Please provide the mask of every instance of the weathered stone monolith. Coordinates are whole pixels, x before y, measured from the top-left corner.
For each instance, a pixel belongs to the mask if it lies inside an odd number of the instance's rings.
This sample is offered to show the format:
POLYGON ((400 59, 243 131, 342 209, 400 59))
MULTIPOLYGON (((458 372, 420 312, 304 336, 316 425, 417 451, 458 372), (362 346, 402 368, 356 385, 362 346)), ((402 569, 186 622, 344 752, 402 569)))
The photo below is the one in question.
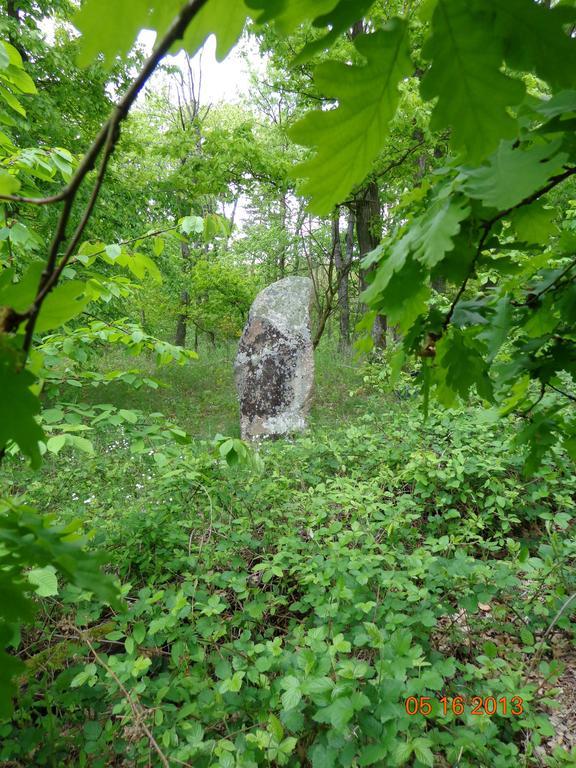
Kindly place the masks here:
POLYGON ((235 363, 236 382, 240 403, 241 437, 248 440, 265 437, 277 437, 305 430, 311 401, 314 375, 314 360, 310 326, 310 309, 313 293, 312 280, 304 277, 287 277, 269 286, 258 294, 251 308, 248 321, 241 338, 235 363))

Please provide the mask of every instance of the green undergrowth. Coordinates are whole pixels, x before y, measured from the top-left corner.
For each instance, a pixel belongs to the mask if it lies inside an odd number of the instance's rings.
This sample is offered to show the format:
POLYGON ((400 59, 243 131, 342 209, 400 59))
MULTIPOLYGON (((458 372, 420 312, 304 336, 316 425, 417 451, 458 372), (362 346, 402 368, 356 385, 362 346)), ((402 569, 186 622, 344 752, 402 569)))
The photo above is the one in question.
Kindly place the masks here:
POLYGON ((263 444, 258 465, 228 466, 209 442, 175 443, 165 428, 146 429, 132 419, 95 431, 96 454, 79 457, 67 448, 47 458, 42 472, 33 478, 13 460, 9 478, 13 495, 28 487, 27 498, 44 511, 59 511, 63 521, 80 517, 94 547, 107 553, 108 569, 122 582, 126 607, 118 613, 96 600, 89 591, 53 583, 40 599, 36 625, 14 640, 14 648, 27 665, 12 723, 0 725, 0 763, 18 766, 192 765, 249 768, 256 766, 447 766, 499 768, 574 765, 574 756, 554 745, 549 713, 562 704, 554 687, 564 670, 560 649, 573 643, 574 605, 566 603, 575 590, 574 479, 558 451, 530 481, 521 476, 522 459, 506 434, 479 411, 434 413, 425 424, 409 392, 385 399, 363 378, 338 384, 365 388, 364 397, 380 397, 382 408, 373 415, 343 419, 345 426, 321 425, 294 441, 263 444), (494 697, 499 704, 495 715, 472 716, 471 696, 494 697), (408 715, 404 702, 410 696, 431 704, 431 714, 408 715), (464 712, 450 709, 455 696, 465 697, 464 712), (522 698, 522 713, 511 714, 513 696, 522 698), (439 699, 448 697, 446 715, 439 699))

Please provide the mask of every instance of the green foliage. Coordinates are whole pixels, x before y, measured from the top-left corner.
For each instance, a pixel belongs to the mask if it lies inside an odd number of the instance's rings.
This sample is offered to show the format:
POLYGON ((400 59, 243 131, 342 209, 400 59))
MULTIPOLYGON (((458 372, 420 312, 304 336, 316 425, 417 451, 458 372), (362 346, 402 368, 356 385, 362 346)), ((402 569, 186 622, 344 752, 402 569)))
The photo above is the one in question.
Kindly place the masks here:
POLYGON ((483 2, 463 2, 459 0, 437 0, 432 20, 432 33, 422 52, 433 63, 422 81, 422 95, 427 100, 438 98, 432 117, 432 127, 436 129, 452 127, 451 143, 456 151, 462 150, 471 161, 480 160, 497 147, 501 138, 513 138, 516 133, 516 124, 508 112, 508 107, 519 105, 525 92, 520 82, 501 72, 504 40, 494 34, 493 19, 483 2))
POLYGON ((56 570, 69 581, 118 607, 117 591, 110 577, 104 577, 98 569, 103 559, 87 552, 82 548, 86 541, 78 532, 81 522, 71 521, 65 525, 57 524, 53 516, 40 516, 28 506, 15 504, 10 501, 0 500, 0 588, 4 597, 0 629, 0 679, 3 694, 0 698, 0 717, 7 717, 11 710, 11 698, 17 690, 13 680, 14 675, 23 671, 24 665, 4 651, 4 647, 20 635, 15 630, 22 622, 30 622, 36 609, 30 594, 34 591, 39 597, 57 594, 56 570))
MULTIPOLYGON (((215 758, 223 765, 300 765, 304 756, 315 765, 402 765, 414 756, 425 766, 441 760, 467 768, 532 763, 533 749, 552 734, 545 711, 563 667, 548 658, 546 629, 574 587, 574 479, 550 458, 530 485, 519 483, 521 460, 500 428, 482 420, 481 410, 432 415, 424 427, 411 397, 398 406, 382 398, 382 417, 371 417, 286 444, 265 444, 259 452, 266 471, 229 466, 221 457, 235 441, 220 437, 218 456, 209 445, 173 443, 156 431, 126 421, 116 440, 109 421, 97 425, 100 456, 81 461, 69 453, 50 459, 29 492, 40 507, 48 499, 72 516, 83 507, 87 526, 98 530, 97 546, 115 553, 114 571, 125 583, 126 607, 113 616, 85 591, 61 585, 50 612, 53 626, 75 627, 48 643, 24 632, 21 643, 28 657, 13 721, 3 727, 2 760, 18 760, 26 752, 40 765, 50 754, 64 763, 112 759, 118 754, 141 766, 148 760, 149 741, 131 737, 135 724, 125 690, 143 711, 166 759, 204 766, 215 758), (442 715, 440 695, 522 696, 525 710, 522 718, 442 715), (403 702, 410 696, 430 696, 435 708, 431 717, 408 717, 403 702), (542 697, 528 671, 536 663, 547 693, 542 697), (95 491, 94 472, 106 475, 107 483, 95 491), (536 523, 543 526, 542 538, 532 535, 536 523), (42 708, 32 703, 41 690, 42 708)), ((574 632, 568 613, 559 620, 562 632, 574 632)))
POLYGON ((330 212, 336 203, 341 202, 354 186, 362 182, 368 173, 388 134, 390 122, 396 111, 400 96, 398 86, 400 81, 410 74, 411 67, 407 37, 408 33, 406 22, 395 18, 384 30, 355 39, 356 52, 368 62, 360 66, 331 62, 318 66, 315 75, 316 83, 322 92, 339 102, 337 109, 320 112, 311 112, 291 129, 290 135, 297 142, 317 149, 316 157, 299 165, 296 170, 297 175, 310 179, 302 188, 302 193, 312 198, 311 208, 316 214, 324 215, 330 212))

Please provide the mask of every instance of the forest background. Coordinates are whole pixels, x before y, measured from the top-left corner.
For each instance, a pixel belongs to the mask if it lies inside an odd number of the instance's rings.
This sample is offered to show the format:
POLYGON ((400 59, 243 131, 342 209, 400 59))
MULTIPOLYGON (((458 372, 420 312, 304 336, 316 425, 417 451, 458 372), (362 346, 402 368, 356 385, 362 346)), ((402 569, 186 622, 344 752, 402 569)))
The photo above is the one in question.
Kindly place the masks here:
POLYGON ((574 679, 574 574, 575 338, 576 12, 574 2, 428 2, 317 0, 311 3, 86 1, 6 0, 1 12, 0 108, 0 444, 3 496, 0 506, 1 667, 0 760, 7 765, 363 766, 367 765, 576 766, 574 679), (240 441, 231 362, 253 298, 268 283, 293 273, 313 278, 317 392, 309 434, 255 450, 240 441), (245 100, 213 104, 197 58, 160 59, 176 43, 193 56, 212 32, 221 60, 237 42, 259 60, 245 100), (143 28, 159 31, 153 52, 134 42, 143 28))

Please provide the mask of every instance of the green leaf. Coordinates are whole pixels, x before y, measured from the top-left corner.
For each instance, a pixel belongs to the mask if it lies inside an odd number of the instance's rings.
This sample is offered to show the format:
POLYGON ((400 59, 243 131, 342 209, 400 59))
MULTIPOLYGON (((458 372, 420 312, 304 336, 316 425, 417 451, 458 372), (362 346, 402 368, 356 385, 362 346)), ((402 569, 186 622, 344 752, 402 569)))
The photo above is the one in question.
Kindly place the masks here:
POLYGON ((204 221, 202 217, 198 216, 187 216, 180 219, 179 223, 181 230, 184 234, 197 233, 203 233, 204 229, 204 221))
POLYGON ((6 69, 10 63, 10 59, 6 48, 3 41, 0 41, 0 69, 6 69))
POLYGON ((369 766, 382 760, 388 754, 388 749, 386 746, 378 744, 372 744, 363 748, 360 754, 358 761, 358 766, 369 766))
POLYGON ((544 4, 539 4, 530 0, 488 0, 488 4, 495 10, 496 20, 494 31, 505 39, 505 57, 509 66, 517 70, 533 72, 556 88, 571 88, 576 82, 576 48, 573 37, 566 31, 576 25, 576 9, 567 7, 561 8, 551 8, 544 4))
POLYGON ((523 627, 520 631, 520 637, 524 645, 528 646, 532 646, 535 644, 535 640, 534 636, 527 628, 523 627))
POLYGON ((310 755, 312 764, 312 768, 333 768, 338 762, 338 750, 319 744, 315 744, 310 751, 310 755))
POLYGON ((92 663, 88 663, 82 671, 75 676, 70 683, 70 687, 73 688, 79 687, 83 685, 96 675, 97 671, 96 664, 92 663))
POLYGON ((550 98, 541 101, 536 108, 537 112, 551 118, 562 116, 567 113, 576 113, 576 91, 572 90, 567 90, 554 95, 550 98))
POLYGON ((201 47, 210 35, 213 34, 217 37, 216 58, 219 62, 224 60, 241 35, 248 16, 248 9, 242 0, 209 0, 200 10, 188 28, 182 46, 193 56, 201 47))
POLYGON ((282 694, 281 698, 282 706, 283 710, 288 711, 295 708, 299 704, 302 697, 302 693, 299 687, 291 687, 282 694))
POLYGON ((424 216, 418 223, 419 233, 415 245, 415 254, 416 258, 431 268, 443 260, 445 254, 454 248, 454 237, 460 232, 461 222, 469 216, 470 209, 466 202, 451 195, 448 199, 434 201, 424 216))
POLYGON ((250 8, 261 12, 256 17, 257 24, 262 24, 273 21, 281 34, 286 35, 292 31, 303 22, 309 19, 316 19, 319 15, 331 12, 339 0, 290 0, 290 3, 285 0, 246 0, 246 5, 250 8))
POLYGON ((289 131, 296 143, 315 148, 315 157, 296 166, 294 174, 308 180, 302 187, 302 193, 311 198, 310 210, 320 215, 328 214, 336 204, 345 199, 354 186, 364 181, 389 132, 389 124, 395 113, 399 99, 398 83, 410 74, 412 67, 409 56, 407 23, 397 18, 387 24, 384 30, 355 39, 356 50, 367 62, 363 67, 334 62, 323 63, 316 69, 315 80, 318 88, 327 95, 338 100, 339 104, 336 109, 310 112, 289 131))
MULTIPOLYGON (((471 390, 474 386, 480 396, 489 401, 493 401, 493 393, 492 384, 488 374, 488 364, 479 350, 480 345, 476 337, 471 334, 452 327, 449 333, 445 334, 437 345, 436 359, 438 370, 444 378, 446 385, 452 393, 458 394, 465 402, 468 398, 471 390)), ((451 401, 447 399, 444 404, 449 405, 451 401)))
POLYGON ((67 443, 77 448, 85 453, 92 455, 94 454, 94 449, 93 445, 89 439, 74 435, 67 435, 67 443))
POLYGON ((21 184, 19 180, 13 175, 4 169, 0 169, 0 195, 11 195, 16 193, 20 190, 21 184))
POLYGON ((1 85, 0 86, 0 98, 6 102, 11 108, 19 114, 24 117, 26 116, 26 111, 22 105, 14 95, 1 85))
POLYGON ((352 701, 346 697, 342 697, 337 699, 327 707, 321 709, 314 715, 313 719, 322 723, 329 723, 337 730, 343 730, 354 715, 354 707, 352 701))
POLYGON ((18 372, 15 361, 3 356, 0 360, 0 449, 5 448, 10 441, 14 441, 19 447, 22 452, 30 458, 33 467, 39 466, 41 459, 38 442, 44 440, 44 433, 36 421, 34 416, 40 412, 40 402, 37 396, 31 392, 30 387, 36 383, 36 379, 31 372, 25 369, 18 372))
POLYGON ((413 744, 414 753, 417 760, 427 766, 434 766, 434 756, 430 748, 432 742, 428 739, 422 738, 416 738, 413 744))
POLYGON ((419 315, 425 312, 430 294, 430 288, 427 282, 427 272, 423 265, 411 255, 406 255, 408 251, 406 242, 402 243, 403 237, 400 242, 396 244, 389 259, 385 260, 377 273, 373 282, 366 291, 361 294, 361 299, 367 303, 370 307, 387 316, 391 323, 397 323, 400 329, 404 331, 408 330, 419 315))
POLYGON ((27 575, 29 582, 36 586, 36 594, 43 597, 53 596, 58 594, 58 582, 55 568, 48 564, 47 566, 30 570, 27 575))
POLYGON ((48 295, 44 301, 34 330, 40 332, 55 328, 80 314, 91 300, 83 296, 87 285, 81 281, 72 280, 56 286, 48 295))
POLYGON ((284 734, 284 730, 282 725, 279 719, 274 715, 270 713, 268 720, 268 727, 270 732, 274 738, 276 742, 280 743, 282 741, 284 734))
POLYGON ((520 103, 524 95, 524 85, 501 72, 503 60, 503 42, 495 35, 482 0, 438 0, 432 19, 432 34, 422 52, 433 63, 421 82, 421 94, 427 101, 438 99, 432 114, 431 127, 438 130, 452 129, 451 144, 456 151, 462 151, 468 160, 475 162, 481 160, 496 148, 502 138, 514 138, 517 133, 517 124, 508 112, 509 107, 520 103))
POLYGON ((79 62, 81 66, 86 66, 93 62, 97 55, 102 53, 105 65, 110 68, 116 56, 125 56, 134 43, 139 32, 146 24, 149 12, 149 0, 86 0, 72 21, 81 33, 79 62))
POLYGON ((121 256, 122 252, 122 247, 118 244, 112 244, 105 246, 105 252, 108 257, 113 261, 117 260, 121 256))
POLYGON ((537 201, 529 205, 516 209, 510 216, 510 220, 519 240, 527 243, 541 245, 546 243, 550 237, 558 232, 558 229, 554 223, 557 213, 553 208, 545 208, 541 201, 537 201))
POLYGON ((516 205, 546 184, 550 178, 561 171, 569 155, 559 151, 561 144, 561 139, 548 144, 536 145, 528 149, 517 147, 510 142, 502 142, 498 149, 485 165, 473 170, 463 170, 466 180, 463 189, 470 197, 481 200, 485 206, 501 210, 505 210, 516 205))
POLYGON ((66 435, 60 434, 49 438, 46 445, 48 451, 57 455, 66 442, 66 435))
POLYGON ((398 744, 398 745, 395 751, 395 763, 398 765, 404 765, 410 758, 412 754, 413 750, 412 743, 408 742, 398 744))
POLYGON ((375 0, 340 0, 335 8, 314 20, 313 26, 320 28, 325 27, 329 30, 323 36, 306 44, 300 53, 295 58, 293 62, 294 66, 307 62, 317 53, 327 49, 344 33, 353 26, 356 21, 363 18, 373 4, 375 0))

